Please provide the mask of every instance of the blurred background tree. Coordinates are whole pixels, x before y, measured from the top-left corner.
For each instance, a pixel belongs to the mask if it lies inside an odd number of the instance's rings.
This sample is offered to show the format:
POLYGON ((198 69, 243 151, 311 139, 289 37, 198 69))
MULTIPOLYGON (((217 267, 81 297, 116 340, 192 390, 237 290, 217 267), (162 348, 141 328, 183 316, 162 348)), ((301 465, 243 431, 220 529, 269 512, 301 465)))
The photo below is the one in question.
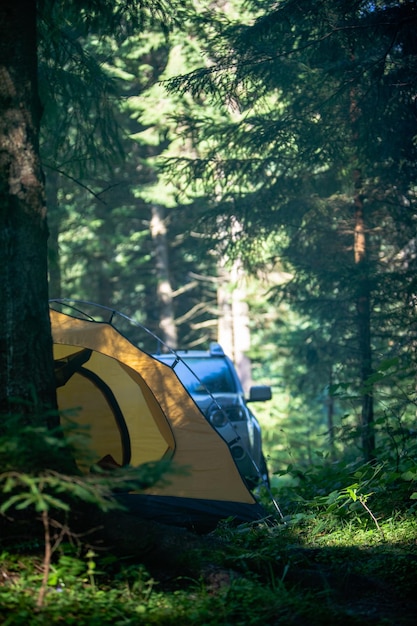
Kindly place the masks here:
MULTIPOLYGON (((351 387, 349 429, 354 442, 358 436, 365 460, 371 460, 378 451, 374 433, 385 424, 386 404, 378 404, 380 379, 388 383, 386 361, 403 372, 411 364, 409 384, 413 384, 415 357, 415 203, 417 118, 415 109, 416 47, 412 33, 417 21, 415 2, 298 2, 290 0, 278 4, 250 2, 255 20, 222 25, 220 37, 209 43, 214 65, 174 79, 170 88, 198 96, 205 94, 222 107, 235 107, 235 119, 216 125, 198 123, 207 143, 204 159, 189 164, 190 177, 201 176, 221 198, 217 208, 223 216, 234 216, 242 226, 238 253, 245 258, 248 272, 274 266, 277 259, 291 278, 270 289, 270 300, 277 305, 284 302, 301 317, 284 343, 293 347, 284 371, 295 365, 299 401, 304 395, 303 390, 315 388, 317 398, 328 388, 327 419, 333 422, 335 405, 334 392, 340 382, 351 387), (268 240, 269 258, 253 251, 268 240)), ((395 420, 407 413, 412 421, 415 411, 408 394, 403 409, 396 404, 395 420)))
MULTIPOLYGON (((93 20, 89 29, 67 27, 71 17, 62 6, 61 27, 40 46, 44 116, 42 156, 46 174, 50 228, 50 296, 87 299, 118 308, 176 347, 203 347, 218 338, 225 309, 219 308, 219 288, 232 299, 235 292, 247 308, 251 347, 243 352, 251 359, 253 379, 274 384, 273 404, 256 410, 262 421, 273 468, 283 467, 290 456, 308 465, 318 449, 333 459, 345 453, 370 459, 386 450, 387 441, 397 450, 414 445, 411 431, 415 416, 415 162, 417 126, 415 103, 416 55, 414 2, 287 1, 281 2, 209 2, 181 8, 169 38, 162 22, 154 19, 134 31, 123 27, 114 35, 103 32, 93 20)), ((114 18, 123 26, 117 10, 122 4, 114 4, 114 18)))

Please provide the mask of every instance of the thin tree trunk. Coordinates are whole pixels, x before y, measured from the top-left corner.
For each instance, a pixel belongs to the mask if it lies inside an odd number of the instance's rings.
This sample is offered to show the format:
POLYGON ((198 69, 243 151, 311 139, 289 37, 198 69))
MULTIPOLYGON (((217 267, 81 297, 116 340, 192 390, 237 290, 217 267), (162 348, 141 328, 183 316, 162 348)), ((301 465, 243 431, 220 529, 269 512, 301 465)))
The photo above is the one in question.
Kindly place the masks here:
POLYGON ((362 444, 365 461, 373 460, 375 452, 374 416, 373 405, 373 393, 368 381, 372 371, 371 322, 371 294, 369 280, 369 274, 367 258, 367 240, 365 223, 361 173, 356 171, 354 205, 355 209, 354 244, 354 258, 357 269, 357 288, 356 303, 361 371, 362 404, 361 413, 362 444))
POLYGON ((167 232, 164 211, 162 207, 156 205, 152 207, 152 216, 150 224, 150 231, 154 246, 157 284, 156 288, 160 314, 159 315, 161 332, 163 341, 171 348, 176 349, 178 346, 177 330, 175 320, 173 302, 173 292, 170 280, 169 265, 169 259, 167 241, 167 232))
POLYGON ((41 108, 38 98, 37 77, 36 0, 3 0, 0 7, 0 245, 1 254, 0 273, 1 297, 0 336, 0 413, 23 412, 29 420, 40 416, 44 407, 56 406, 51 333, 48 306, 47 259, 47 228, 43 178, 40 164, 38 143, 41 108), (33 399, 39 404, 35 409, 27 403, 33 399), (17 404, 11 399, 18 398, 17 404))
MULTIPOLYGON (((327 418, 327 422, 329 437, 329 443, 330 457, 332 461, 336 460, 335 434, 334 419, 334 396, 329 393, 326 400, 327 418)), ((332 371, 330 371, 329 384, 329 389, 333 384, 333 376, 332 371)))
POLYGON ((49 291, 52 298, 61 298, 61 272, 59 246, 59 217, 58 184, 58 176, 56 172, 51 170, 48 174, 46 188, 50 235, 48 248, 49 286, 49 291))
MULTIPOLYGON (((374 459, 375 447, 373 397, 373 390, 368 381, 372 371, 371 322, 371 292, 369 278, 367 239, 362 172, 357 165, 353 171, 354 193, 354 260, 356 268, 356 304, 360 370, 361 396, 362 400, 361 413, 361 432, 363 453, 365 461, 374 459)), ((360 138, 360 125, 363 121, 363 116, 359 101, 356 86, 351 88, 350 97, 350 118, 352 134, 352 145, 356 154, 360 138)), ((350 61, 355 62, 355 51, 350 44, 350 61)))
POLYGON ((224 266, 219 267, 218 303, 219 312, 218 327, 218 340, 224 350, 234 363, 245 392, 248 392, 251 382, 251 363, 246 354, 250 347, 250 335, 247 304, 245 300, 245 292, 242 286, 244 274, 239 261, 237 259, 228 271, 224 266))
MULTIPOLYGON (((248 306, 246 301, 245 274, 240 260, 236 259, 231 263, 227 256, 221 255, 219 261, 218 274, 219 272, 218 297, 219 316, 218 321, 218 341, 234 363, 244 390, 247 394, 252 383, 251 361, 247 355, 250 345, 250 335, 248 306)), ((242 228, 238 221, 235 217, 232 221, 229 236, 234 241, 242 228)))

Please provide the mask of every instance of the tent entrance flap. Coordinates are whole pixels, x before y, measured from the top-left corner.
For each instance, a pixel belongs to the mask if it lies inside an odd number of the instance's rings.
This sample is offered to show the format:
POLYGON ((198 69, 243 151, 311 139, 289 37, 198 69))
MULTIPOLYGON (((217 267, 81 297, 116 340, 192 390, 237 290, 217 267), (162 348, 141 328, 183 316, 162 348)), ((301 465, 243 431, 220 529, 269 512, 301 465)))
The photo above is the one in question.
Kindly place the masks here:
POLYGON ((54 367, 56 386, 58 388, 65 385, 68 381, 88 360, 92 354, 92 350, 83 349, 67 356, 67 357, 60 359, 56 359, 54 362, 54 367))
MULTIPOLYGON (((80 468, 84 471, 104 457, 110 454, 118 465, 135 465, 167 457, 174 447, 174 443, 160 433, 154 414, 140 387, 124 366, 114 359, 91 350, 91 357, 65 384, 57 389, 58 405, 62 415, 63 426, 77 425, 85 432, 89 450, 80 451, 80 457, 77 461, 80 468)), ((54 345, 55 362, 61 363, 67 357, 74 354, 74 346, 54 345)))

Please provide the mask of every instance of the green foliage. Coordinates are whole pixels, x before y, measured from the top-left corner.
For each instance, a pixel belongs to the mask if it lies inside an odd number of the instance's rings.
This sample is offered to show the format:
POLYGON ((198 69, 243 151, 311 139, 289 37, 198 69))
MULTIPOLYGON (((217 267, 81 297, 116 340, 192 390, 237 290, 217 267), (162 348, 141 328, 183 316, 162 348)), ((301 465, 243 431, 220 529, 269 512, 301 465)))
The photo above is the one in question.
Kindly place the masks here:
MULTIPOLYGON (((411 2, 400 5, 334 3, 318 0, 301 12, 298 3, 228 3, 228 8, 202 2, 166 37, 160 21, 144 19, 149 29, 134 31, 139 15, 127 17, 128 7, 113 7, 127 19, 126 29, 98 33, 99 16, 95 5, 89 22, 63 50, 56 49, 60 39, 42 47, 42 60, 52 57, 46 77, 52 73, 54 50, 66 71, 55 76, 54 98, 45 98, 50 108, 44 118, 44 159, 48 161, 49 221, 54 235, 53 250, 60 271, 51 271, 51 295, 91 300, 116 307, 159 334, 161 308, 155 296, 158 282, 155 245, 148 230, 154 204, 161 208, 166 235, 167 279, 172 290, 172 310, 181 347, 206 344, 217 336, 219 256, 226 250, 231 259, 244 257, 248 273, 265 276, 249 296, 253 365, 275 384, 273 409, 264 417, 272 458, 280 470, 286 439, 297 462, 311 463, 312 449, 330 449, 335 459, 349 448, 356 455, 361 437, 360 396, 368 393, 375 403, 376 446, 384 449, 387 438, 394 438, 401 449, 412 418, 412 392, 403 393, 413 382, 415 357, 408 336, 414 327, 412 299, 415 271, 411 250, 414 233, 413 156, 414 116, 407 102, 415 59, 409 32, 413 22, 411 2), (365 385, 360 376, 356 298, 359 275, 352 253, 354 173, 359 161, 364 170, 363 184, 369 240, 369 283, 372 294, 372 346, 374 361, 410 358, 410 368, 388 378, 377 361, 365 385), (349 110, 353 79, 363 113, 352 130, 349 110), (327 392, 352 380, 353 394, 327 392), (242 227, 238 237, 231 237, 231 221, 236 217, 242 227), (69 177, 54 176, 52 158, 69 177), (57 132, 56 120, 69 123, 69 132, 57 132), (59 135, 62 140, 58 154, 49 142, 59 135), (70 86, 82 97, 71 102, 70 86), (123 161, 116 159, 117 145, 124 151, 123 161), (68 50, 75 52, 66 62, 64 57, 68 50), (172 158, 183 159, 175 169, 172 158)), ((143 13, 157 17, 164 4, 144 3, 143 13)), ((86 14, 74 15, 70 4, 67 19, 83 20, 86 14)), ((113 21, 106 3, 102 25, 113 21)), ((174 4, 168 14, 175 18, 174 4)))
MULTIPOLYGON (((261 329, 259 337, 252 345, 254 369, 259 379, 269 380, 273 387, 273 398, 269 405, 255 408, 264 432, 264 447, 272 475, 285 475, 288 464, 303 471, 323 460, 357 463, 361 455, 360 442, 361 427, 359 406, 361 394, 373 385, 375 402, 374 429, 376 440, 376 458, 399 471, 416 455, 417 447, 415 428, 416 393, 414 381, 415 364, 408 358, 383 358, 375 364, 375 370, 370 383, 363 386, 355 379, 342 380, 342 370, 326 373, 319 344, 311 336, 314 328, 284 308, 280 321, 278 334, 271 323, 261 329)), ((274 315, 274 311, 262 303, 258 305, 268 312, 268 320, 274 315)))
MULTIPOLYGON (((9 551, 1 554, 0 620, 9 626, 36 626, 61 623, 64 615, 66 624, 107 626, 111 624, 168 626, 179 623, 185 624, 260 626, 269 625, 297 626, 300 622, 318 626, 342 623, 354 626, 367 626, 371 623, 410 626, 415 616, 412 600, 416 570, 415 536, 416 522, 411 515, 388 518, 389 508, 383 523, 385 539, 362 526, 357 519, 350 528, 342 521, 332 526, 324 524, 318 529, 319 508, 304 503, 305 515, 279 525, 247 524, 240 526, 220 525, 214 536, 220 543, 217 548, 211 548, 211 566, 200 579, 180 574, 174 581, 164 574, 155 576, 141 563, 126 563, 90 552, 81 553, 69 545, 61 544, 58 557, 52 567, 43 607, 36 606, 37 586, 36 562, 26 557, 16 557, 9 551)), ((365 482, 376 473, 363 468, 365 482)))
POLYGON ((46 468, 66 470, 74 469, 69 442, 63 436, 60 428, 51 429, 47 427, 48 418, 57 413, 52 411, 51 415, 40 414, 37 405, 27 402, 28 410, 32 416, 30 424, 25 415, 13 414, 3 416, 0 428, 0 465, 4 474, 10 471, 25 472, 38 472, 46 468))
MULTIPOLYGON (((48 205, 54 238, 51 242, 51 295, 85 299, 116 307, 160 334, 160 304, 156 295, 158 279, 155 246, 149 227, 153 208, 156 204, 163 213, 163 220, 167 233, 168 278, 174 292, 173 307, 182 346, 215 340, 215 322, 210 323, 216 303, 215 284, 211 277, 216 274, 216 258, 212 255, 213 242, 198 223, 209 205, 205 198, 184 199, 176 177, 170 178, 159 166, 167 155, 193 151, 192 144, 184 142, 178 130, 178 114, 207 106, 190 102, 190 98, 167 94, 162 83, 181 68, 195 67, 201 60, 200 43, 192 33, 192 19, 170 32, 169 39, 155 21, 148 31, 126 31, 99 37, 93 32, 90 37, 76 41, 100 69, 100 91, 92 79, 79 94, 94 92, 87 100, 90 107, 84 107, 65 120, 71 128, 63 136, 59 154, 49 144, 58 138, 54 118, 44 117, 44 158, 48 165, 47 177, 48 205), (101 94, 105 105, 98 115, 94 112, 101 94), (80 145, 79 138, 94 145, 80 145), (114 124, 107 123, 107 114, 114 124)), ((58 103, 65 113, 77 105, 78 100, 68 108, 69 92, 68 81, 63 81, 64 92, 58 103)), ((179 2, 177 18, 187 10, 179 2)), ((169 6, 170 14, 174 14, 174 6, 169 6)))
POLYGON ((417 486, 415 415, 414 295, 415 291, 415 85, 415 8, 413 2, 253 2, 244 4, 212 4, 191 21, 184 20, 183 3, 59 3, 41 2, 41 93, 45 106, 43 152, 49 175, 49 214, 62 273, 55 276, 56 296, 83 297, 118 306, 156 330, 154 249, 147 229, 153 203, 163 206, 169 234, 171 280, 178 293, 176 313, 182 341, 199 342, 212 334, 213 311, 202 310, 201 303, 215 307, 216 243, 229 247, 230 259, 246 255, 247 269, 275 276, 264 299, 256 286, 251 300, 254 360, 275 384, 277 399, 265 420, 274 495, 285 515, 284 523, 231 526, 225 521, 214 534, 221 546, 211 550, 212 568, 196 577, 183 570, 176 579, 149 558, 150 567, 96 554, 67 527, 70 514, 84 502, 106 510, 114 505, 114 489, 143 488, 169 469, 161 465, 81 476, 72 466, 72 441, 43 427, 44 414, 29 425, 21 417, 0 424, 1 512, 17 521, 29 521, 30 537, 1 537, 0 621, 9 626, 40 626, 64 623, 91 626, 152 624, 253 625, 414 624, 416 566, 415 546, 417 486), (352 255, 354 173, 359 165, 363 170, 362 190, 370 241, 367 273, 372 301, 373 369, 366 378, 359 378, 355 298, 361 277, 352 255), (358 398, 363 394, 375 397, 376 462, 363 465, 357 445, 360 429, 358 398), (183 167, 169 176, 157 166, 165 156, 181 156, 183 167), (191 90, 165 93, 160 83, 179 72, 192 73, 171 83, 191 90), (232 216, 243 226, 238 239, 229 237, 232 216), (165 39, 165 22, 181 24, 170 40, 165 39), (195 73, 205 45, 208 65, 195 73), (227 109, 215 111, 211 97, 227 109), (125 159, 114 158, 123 146, 125 159))
POLYGON ((313 536, 317 536, 325 529, 335 529, 341 526, 361 528, 370 534, 377 532, 382 540, 387 540, 383 526, 392 519, 392 515, 398 514, 414 517, 416 510, 415 498, 416 480, 416 463, 413 457, 403 459, 400 469, 396 464, 396 460, 365 464, 341 461, 331 463, 325 460, 318 461, 306 469, 290 466, 281 472, 281 477, 286 477, 286 484, 276 487, 275 496, 288 516, 290 523, 292 514, 298 522, 304 520, 313 536))
MULTIPOLYGON (((274 344, 288 348, 287 363, 300 407, 307 399, 306 413, 317 415, 317 399, 326 387, 351 379, 360 390, 354 420, 359 421, 362 408, 365 419, 360 428, 352 427, 350 440, 363 438, 364 451, 374 434, 370 406, 379 400, 380 377, 372 372, 373 360, 415 357, 412 340, 416 318, 410 298, 415 280, 415 259, 409 248, 414 240, 415 182, 415 150, 416 120, 411 108, 403 104, 412 101, 416 57, 410 34, 415 26, 414 2, 385 3, 316 1, 302 7, 299 2, 291 0, 279 3, 247 4, 252 14, 218 26, 218 40, 207 42, 214 64, 173 79, 172 89, 217 101, 234 114, 216 123, 199 118, 187 120, 191 134, 199 129, 201 158, 188 163, 191 180, 199 177, 219 200, 217 213, 207 217, 213 226, 234 216, 241 226, 239 253, 245 257, 247 269, 268 272, 278 264, 286 270, 287 278, 271 284, 269 298, 271 307, 284 304, 298 314, 294 328, 287 328, 277 320, 274 344), (359 264, 354 252, 359 204, 363 210, 365 233, 364 262, 359 264), (253 252, 266 241, 266 256, 253 252), (368 298, 369 316, 364 315, 364 300, 368 298), (407 77, 398 90, 398 76, 407 77)), ((344 413, 335 402, 339 416, 344 413)))
MULTIPOLYGON (((104 511, 119 507, 112 495, 116 491, 142 490, 147 486, 162 480, 167 471, 171 470, 169 462, 147 463, 140 468, 128 467, 113 471, 107 472, 98 467, 93 467, 93 472, 82 475, 75 464, 72 456, 75 450, 71 445, 71 441, 76 439, 76 433, 66 430, 64 435, 60 429, 52 431, 46 427, 22 426, 20 416, 12 416, 4 419, 0 435, 0 461, 3 470, 0 474, 0 481, 2 497, 0 509, 1 513, 32 508, 38 513, 55 510, 70 511, 70 501, 77 500, 94 504, 104 511)), ((85 433, 82 440, 86 441, 87 436, 85 433)))
MULTIPOLYGON (((43 575, 36 606, 43 606, 50 576, 53 555, 66 537, 73 541, 75 535, 71 527, 74 512, 90 507, 105 512, 124 509, 114 496, 116 492, 141 491, 147 486, 163 480, 164 474, 171 470, 169 462, 148 463, 139 468, 127 467, 108 472, 93 466, 93 472, 83 475, 79 472, 73 459, 71 447, 68 443, 68 431, 65 435, 58 429, 55 433, 46 427, 24 425, 20 416, 11 416, 4 419, 0 435, 0 462, 4 470, 0 474, 0 516, 7 518, 9 525, 4 524, 6 530, 10 532, 10 522, 16 520, 18 524, 23 522, 23 528, 30 523, 32 539, 39 538, 43 532, 44 550, 42 569, 43 575), (69 473, 62 473, 65 467, 69 473)), ((93 588, 95 579, 95 554, 90 549, 86 555, 86 576, 93 588)), ((62 569, 63 560, 57 566, 62 569)), ((72 566, 76 565, 76 561, 71 561, 72 566)))

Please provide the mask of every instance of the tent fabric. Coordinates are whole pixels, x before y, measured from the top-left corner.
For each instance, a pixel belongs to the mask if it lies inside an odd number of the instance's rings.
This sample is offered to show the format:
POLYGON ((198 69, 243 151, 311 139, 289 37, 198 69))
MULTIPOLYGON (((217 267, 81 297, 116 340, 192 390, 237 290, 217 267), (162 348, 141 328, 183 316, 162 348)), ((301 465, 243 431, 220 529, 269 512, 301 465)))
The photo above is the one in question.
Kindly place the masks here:
POLYGON ((213 530, 220 521, 231 517, 240 522, 255 522, 267 517, 265 510, 258 504, 250 504, 234 502, 232 507, 230 502, 220 501, 146 495, 119 494, 116 499, 132 513, 136 514, 149 521, 158 521, 159 523, 175 525, 206 532, 213 530))
MULTIPOLYGON (((232 457, 227 444, 205 418, 172 369, 138 348, 109 323, 76 318, 51 309, 50 313, 54 346, 58 403, 64 425, 70 421, 89 430, 89 458, 77 461, 84 471, 104 458, 111 459, 115 466, 128 464, 135 467, 147 462, 170 458, 175 465, 188 471, 169 476, 169 482, 154 486, 146 490, 145 494, 154 498, 152 508, 149 501, 148 509, 156 510, 155 501, 161 511, 165 501, 168 509, 174 511, 172 499, 180 499, 175 516, 181 516, 181 509, 191 511, 212 510, 215 516, 236 516, 242 519, 249 520, 262 516, 259 506, 244 482, 232 457)), ((144 498, 139 496, 133 508, 142 507, 145 512, 144 498)))

